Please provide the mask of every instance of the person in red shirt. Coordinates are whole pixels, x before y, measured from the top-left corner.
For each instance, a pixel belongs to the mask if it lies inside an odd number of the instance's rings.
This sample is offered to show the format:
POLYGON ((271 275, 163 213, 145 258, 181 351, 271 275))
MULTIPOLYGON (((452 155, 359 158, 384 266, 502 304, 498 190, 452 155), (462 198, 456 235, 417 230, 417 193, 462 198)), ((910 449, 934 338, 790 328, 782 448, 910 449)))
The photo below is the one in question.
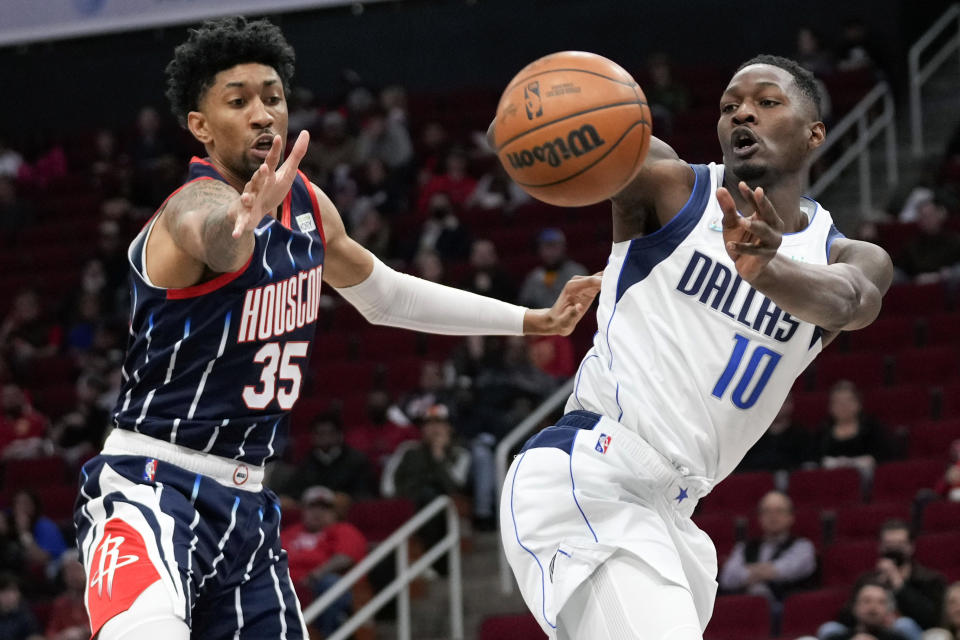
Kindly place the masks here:
POLYGON ((84 603, 84 596, 86 583, 84 569, 78 558, 78 551, 74 549, 69 549, 61 555, 61 574, 67 590, 54 600, 46 630, 47 640, 86 640, 90 634, 90 627, 89 618, 84 603))
MULTIPOLYGON (((315 486, 307 489, 301 498, 302 514, 301 522, 285 529, 281 534, 282 547, 287 551, 290 577, 304 605, 327 590, 348 570, 366 555, 368 541, 359 530, 349 523, 339 522, 335 506, 335 494, 327 487, 315 486)), ((313 624, 327 637, 335 631, 349 615, 352 607, 351 591, 347 591, 324 611, 313 624)))
POLYGON ((436 174, 429 178, 422 188, 418 198, 417 208, 421 215, 428 213, 431 197, 437 193, 446 193, 451 203, 457 208, 463 208, 477 186, 476 180, 467 173, 467 157, 461 150, 454 150, 447 154, 444 160, 444 172, 436 174))
POLYGON ((27 458, 43 455, 45 448, 45 438, 48 421, 46 417, 35 410, 20 387, 13 383, 9 383, 0 388, 0 450, 3 458, 27 458))

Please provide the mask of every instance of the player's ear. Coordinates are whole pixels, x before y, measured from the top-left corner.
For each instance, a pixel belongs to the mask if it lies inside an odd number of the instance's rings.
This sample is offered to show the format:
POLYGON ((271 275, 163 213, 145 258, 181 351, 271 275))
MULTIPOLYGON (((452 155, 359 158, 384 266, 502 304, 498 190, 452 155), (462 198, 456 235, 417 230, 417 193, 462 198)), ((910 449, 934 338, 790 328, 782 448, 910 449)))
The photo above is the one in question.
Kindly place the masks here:
POLYGON ((809 149, 812 151, 821 145, 824 141, 826 132, 824 123, 820 121, 816 121, 810 125, 808 143, 809 141, 809 149))
POLYGON ((192 135, 201 143, 206 144, 212 140, 212 134, 209 129, 208 121, 202 112, 198 111, 190 111, 187 116, 187 126, 192 135))

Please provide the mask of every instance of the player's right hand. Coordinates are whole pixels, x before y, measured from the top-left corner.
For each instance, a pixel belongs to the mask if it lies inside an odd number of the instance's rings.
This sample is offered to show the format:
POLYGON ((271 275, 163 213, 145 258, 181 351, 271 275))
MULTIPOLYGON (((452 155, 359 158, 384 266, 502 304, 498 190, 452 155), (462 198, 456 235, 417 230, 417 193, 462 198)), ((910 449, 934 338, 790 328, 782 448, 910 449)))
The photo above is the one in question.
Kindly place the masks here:
POLYGON ((281 203, 289 191, 297 174, 299 164, 306 152, 309 141, 309 133, 304 130, 299 135, 287 159, 274 171, 280 159, 282 150, 282 141, 279 135, 275 136, 267 156, 264 161, 246 184, 234 209, 236 220, 232 234, 233 238, 238 238, 245 232, 255 229, 265 214, 275 210, 281 203))

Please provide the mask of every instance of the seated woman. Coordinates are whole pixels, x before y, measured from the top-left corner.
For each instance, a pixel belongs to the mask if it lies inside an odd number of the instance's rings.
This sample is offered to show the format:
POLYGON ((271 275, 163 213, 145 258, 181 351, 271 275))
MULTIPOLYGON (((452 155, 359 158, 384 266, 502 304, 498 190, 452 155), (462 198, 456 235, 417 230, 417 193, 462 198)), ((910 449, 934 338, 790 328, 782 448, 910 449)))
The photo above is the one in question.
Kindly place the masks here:
POLYGON ((829 400, 829 421, 820 433, 818 439, 818 459, 824 468, 854 467, 860 472, 865 482, 870 482, 876 462, 886 460, 890 453, 890 447, 883 426, 873 418, 864 414, 858 389, 851 381, 840 380, 831 388, 829 400))

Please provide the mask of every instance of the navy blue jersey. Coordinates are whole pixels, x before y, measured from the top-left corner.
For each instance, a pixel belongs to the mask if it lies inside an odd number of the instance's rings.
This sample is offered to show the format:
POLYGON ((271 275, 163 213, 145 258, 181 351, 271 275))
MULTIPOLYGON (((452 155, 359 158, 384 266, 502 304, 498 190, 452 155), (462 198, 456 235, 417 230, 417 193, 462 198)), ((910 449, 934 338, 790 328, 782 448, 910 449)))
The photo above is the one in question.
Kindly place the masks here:
MULTIPOLYGON (((114 415, 116 426, 197 450, 258 465, 280 452, 285 444, 289 412, 299 396, 310 355, 318 311, 325 242, 317 197, 305 175, 300 172, 282 205, 280 218, 266 215, 255 230, 255 246, 249 262, 239 270, 188 288, 168 289, 154 286, 145 273, 143 257, 147 238, 166 201, 129 246, 132 299, 129 342, 123 369, 123 384, 114 415)), ((192 158, 188 183, 199 180, 225 180, 208 161, 192 158)))

